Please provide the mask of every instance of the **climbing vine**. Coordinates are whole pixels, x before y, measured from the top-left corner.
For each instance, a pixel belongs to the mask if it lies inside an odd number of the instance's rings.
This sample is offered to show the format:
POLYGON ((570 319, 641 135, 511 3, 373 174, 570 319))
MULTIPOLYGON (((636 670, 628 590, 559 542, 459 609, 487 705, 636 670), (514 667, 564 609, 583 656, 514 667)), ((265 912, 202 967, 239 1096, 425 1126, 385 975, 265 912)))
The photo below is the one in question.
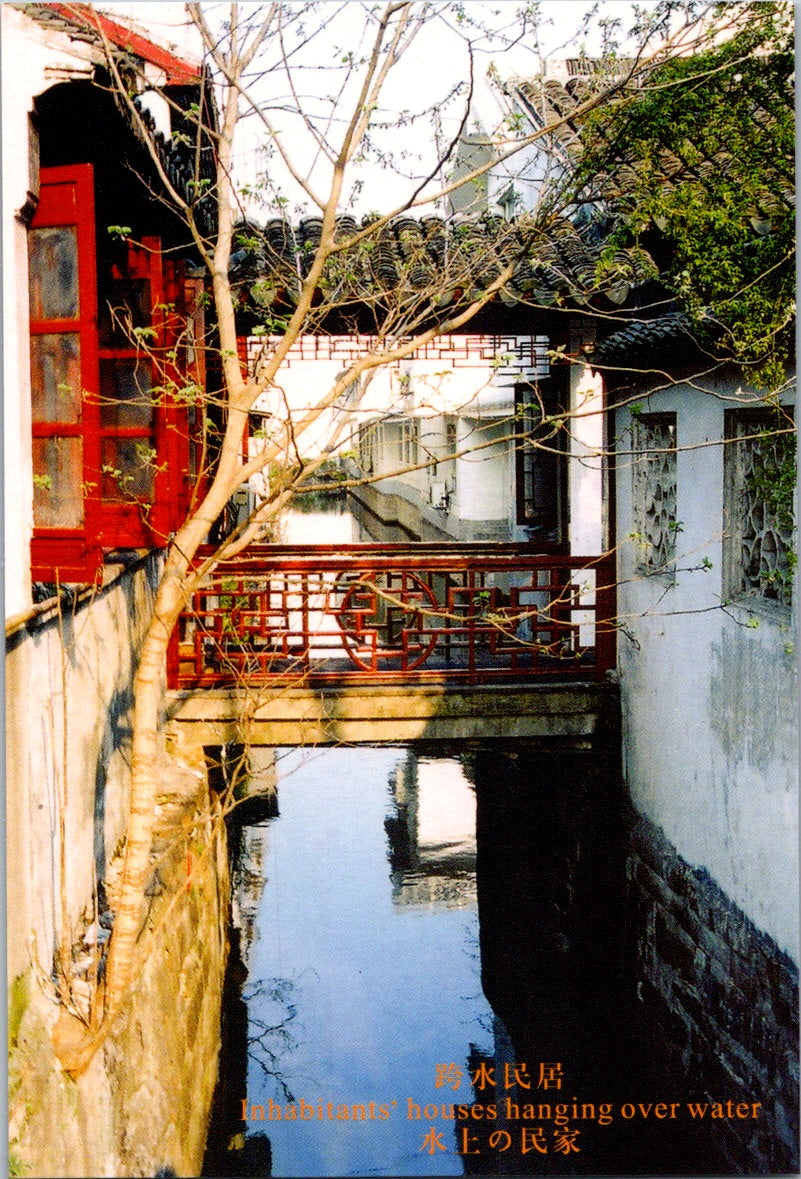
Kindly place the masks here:
POLYGON ((616 104, 607 104, 584 127, 585 152, 578 173, 578 189, 613 225, 601 266, 610 266, 619 248, 642 244, 658 264, 660 284, 693 319, 697 336, 714 356, 746 366, 751 384, 775 390, 785 381, 793 353, 795 280, 793 29, 793 5, 781 1, 739 5, 741 20, 737 35, 704 53, 670 60, 640 89, 632 85, 616 104), (598 197, 610 189, 617 194, 611 202, 598 197))
MULTIPOLYGON (((746 481, 747 494, 755 501, 764 504, 765 521, 772 521, 782 544, 781 560, 769 576, 769 592, 784 604, 789 604, 792 596, 792 586, 797 566, 797 551, 794 537, 797 472, 795 437, 793 433, 766 431, 759 440, 746 481)), ((786 421, 782 418, 777 430, 786 429, 786 421)))

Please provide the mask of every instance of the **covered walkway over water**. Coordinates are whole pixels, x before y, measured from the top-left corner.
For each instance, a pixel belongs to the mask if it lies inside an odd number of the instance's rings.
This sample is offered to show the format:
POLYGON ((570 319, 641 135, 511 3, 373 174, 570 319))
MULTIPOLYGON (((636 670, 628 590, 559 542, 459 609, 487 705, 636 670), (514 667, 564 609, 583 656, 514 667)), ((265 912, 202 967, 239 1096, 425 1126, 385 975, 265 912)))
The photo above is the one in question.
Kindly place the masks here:
POLYGON ((220 564, 204 579, 183 616, 172 647, 169 670, 171 728, 177 743, 216 745, 245 739, 253 745, 290 745, 421 740, 558 739, 582 748, 608 729, 616 695, 606 673, 615 665, 614 558, 535 554, 522 544, 361 544, 339 545, 254 545, 238 558, 220 564))

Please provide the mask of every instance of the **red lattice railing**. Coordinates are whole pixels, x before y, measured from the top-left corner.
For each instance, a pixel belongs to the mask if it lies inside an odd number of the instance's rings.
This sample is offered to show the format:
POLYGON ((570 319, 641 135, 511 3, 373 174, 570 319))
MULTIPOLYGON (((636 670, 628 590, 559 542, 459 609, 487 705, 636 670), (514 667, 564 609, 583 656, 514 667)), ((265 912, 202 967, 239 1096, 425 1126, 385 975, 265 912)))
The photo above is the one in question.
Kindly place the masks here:
POLYGON ((172 688, 183 688, 301 682, 318 685, 376 679, 406 682, 448 679, 470 684, 535 677, 585 679, 598 677, 615 664, 615 557, 535 556, 525 544, 364 545, 252 546, 240 557, 220 564, 204 580, 181 617, 169 651, 168 680, 172 688))

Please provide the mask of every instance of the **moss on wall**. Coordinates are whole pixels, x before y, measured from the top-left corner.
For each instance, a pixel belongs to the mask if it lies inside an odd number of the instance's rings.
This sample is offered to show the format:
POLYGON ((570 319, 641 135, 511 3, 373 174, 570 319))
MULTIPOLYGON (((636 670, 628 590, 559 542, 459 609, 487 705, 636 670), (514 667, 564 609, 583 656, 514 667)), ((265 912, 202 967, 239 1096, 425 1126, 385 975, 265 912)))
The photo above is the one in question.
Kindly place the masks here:
MULTIPOLYGON (((116 1177, 156 1174, 163 1167, 183 1176, 200 1173, 217 1070, 222 987, 227 953, 229 888, 226 834, 219 807, 199 768, 165 763, 160 814, 153 845, 150 902, 141 939, 142 960, 127 1002, 86 1072, 75 1080, 63 1072, 53 1050, 51 1031, 60 1011, 45 973, 36 970, 13 984, 11 1001, 14 1036, 10 1062, 9 1138, 17 1174, 116 1177)), ((113 899, 113 873, 106 884, 113 899)))

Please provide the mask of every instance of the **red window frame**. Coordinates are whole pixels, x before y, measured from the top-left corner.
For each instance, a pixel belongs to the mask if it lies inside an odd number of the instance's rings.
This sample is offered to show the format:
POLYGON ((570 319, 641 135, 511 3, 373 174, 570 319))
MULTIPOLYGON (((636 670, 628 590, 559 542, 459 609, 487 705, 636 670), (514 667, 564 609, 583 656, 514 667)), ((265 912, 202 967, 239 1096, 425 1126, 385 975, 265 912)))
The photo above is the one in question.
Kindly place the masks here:
MULTIPOLYGON (((110 396, 103 380, 103 362, 132 361, 138 371, 149 370, 150 385, 160 383, 145 349, 130 340, 119 346, 98 346, 100 396, 96 423, 101 464, 99 527, 104 549, 139 548, 165 545, 170 528, 166 506, 168 498, 166 451, 167 422, 157 399, 152 402, 151 420, 149 424, 111 424, 104 420, 103 406, 110 396), (142 444, 156 451, 152 504, 145 512, 140 501, 124 493, 123 487, 106 472, 106 444, 127 442, 142 444)), ((143 237, 141 244, 128 246, 127 278, 142 279, 148 283, 152 324, 156 335, 151 341, 155 351, 160 352, 164 344, 164 317, 160 310, 165 301, 162 255, 159 238, 143 237)))
POLYGON ((83 520, 80 528, 48 527, 34 524, 31 548, 32 580, 86 583, 95 579, 102 558, 99 528, 99 439, 90 427, 92 414, 90 399, 99 389, 97 343, 97 293, 93 171, 89 164, 42 169, 39 202, 30 229, 75 227, 77 239, 78 316, 30 319, 30 338, 43 335, 77 334, 79 340, 81 392, 79 420, 75 424, 32 420, 32 438, 82 438, 83 520))
MULTIPOLYGON (((190 454, 199 466, 197 429, 191 430, 187 405, 163 392, 152 397, 149 421, 144 413, 138 422, 135 409, 115 414, 104 408, 114 404, 113 388, 122 371, 114 362, 129 362, 133 372, 149 370, 146 389, 192 380, 204 387, 202 348, 190 358, 185 347, 186 325, 181 316, 190 295, 197 296, 197 281, 186 280, 180 262, 164 260, 159 237, 149 236, 127 248, 127 262, 116 275, 112 267, 110 280, 145 280, 145 315, 156 363, 135 339, 99 335, 98 270, 92 165, 85 164, 41 169, 41 197, 30 229, 76 227, 78 314, 69 318, 30 318, 30 336, 77 335, 80 349, 80 383, 76 421, 31 420, 35 452, 37 439, 80 438, 82 447, 82 524, 78 527, 46 527, 35 522, 31 547, 32 579, 38 581, 87 584, 98 579, 105 553, 113 550, 163 547, 184 516, 191 497, 198 494, 197 480, 191 476, 190 454), (110 453, 119 453, 118 447, 140 443, 155 452, 152 494, 135 496, 120 479, 110 475, 114 464, 104 462, 110 453)), ((51 377, 51 400, 58 406, 58 394, 53 394, 51 377)))

